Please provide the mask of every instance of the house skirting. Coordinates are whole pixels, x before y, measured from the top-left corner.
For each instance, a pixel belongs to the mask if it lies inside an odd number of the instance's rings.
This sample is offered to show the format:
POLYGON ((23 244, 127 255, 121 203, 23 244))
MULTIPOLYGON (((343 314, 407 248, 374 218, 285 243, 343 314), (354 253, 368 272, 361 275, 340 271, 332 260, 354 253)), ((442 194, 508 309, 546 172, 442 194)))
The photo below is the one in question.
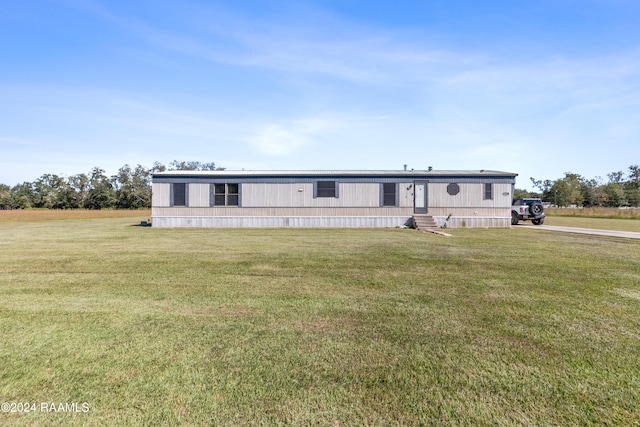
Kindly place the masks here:
POLYGON ((197 228, 285 228, 289 227, 296 228, 389 228, 404 227, 409 223, 410 217, 402 216, 389 217, 377 216, 345 216, 341 217, 299 216, 180 216, 153 216, 152 221, 153 227, 166 228, 192 227, 197 228))
POLYGON ((467 216, 453 216, 449 217, 445 216, 433 216, 434 219, 438 227, 445 228, 511 228, 511 217, 489 217, 467 216))
MULTIPOLYGON (((411 218, 406 216, 332 216, 328 217, 316 216, 152 216, 152 226, 158 228, 289 228, 400 228, 408 226, 411 218)), ((456 217, 434 216, 438 227, 455 228, 511 228, 511 217, 456 217)))

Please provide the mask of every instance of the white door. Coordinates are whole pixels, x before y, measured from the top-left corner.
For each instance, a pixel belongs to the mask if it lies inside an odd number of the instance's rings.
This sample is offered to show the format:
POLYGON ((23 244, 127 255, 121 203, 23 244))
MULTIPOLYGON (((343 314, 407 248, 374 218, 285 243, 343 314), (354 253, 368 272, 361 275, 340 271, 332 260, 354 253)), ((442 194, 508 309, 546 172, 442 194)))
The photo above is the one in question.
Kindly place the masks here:
POLYGON ((414 182, 414 213, 419 214, 423 213, 427 213, 427 193, 426 182, 414 182))

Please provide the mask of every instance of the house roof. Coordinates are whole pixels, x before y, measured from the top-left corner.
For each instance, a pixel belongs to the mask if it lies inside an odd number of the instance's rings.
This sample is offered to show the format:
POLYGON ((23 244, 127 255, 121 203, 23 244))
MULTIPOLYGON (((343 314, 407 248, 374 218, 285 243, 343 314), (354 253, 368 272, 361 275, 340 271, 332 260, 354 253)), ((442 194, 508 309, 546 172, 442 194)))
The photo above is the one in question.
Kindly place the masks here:
POLYGON ((154 177, 268 177, 272 178, 279 177, 392 177, 482 177, 510 177, 515 178, 518 173, 489 170, 227 170, 205 171, 181 171, 175 170, 153 173, 154 177))

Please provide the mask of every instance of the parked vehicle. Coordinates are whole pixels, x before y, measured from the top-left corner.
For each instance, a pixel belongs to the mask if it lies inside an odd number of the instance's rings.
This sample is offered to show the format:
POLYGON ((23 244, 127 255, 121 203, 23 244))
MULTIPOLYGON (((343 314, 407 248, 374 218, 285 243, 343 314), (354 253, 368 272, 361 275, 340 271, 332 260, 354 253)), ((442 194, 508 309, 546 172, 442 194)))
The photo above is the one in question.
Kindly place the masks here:
POLYGON ((513 200, 512 207, 512 216, 511 225, 517 225, 519 221, 531 220, 534 225, 540 225, 544 223, 545 214, 541 199, 535 198, 519 198, 513 200))

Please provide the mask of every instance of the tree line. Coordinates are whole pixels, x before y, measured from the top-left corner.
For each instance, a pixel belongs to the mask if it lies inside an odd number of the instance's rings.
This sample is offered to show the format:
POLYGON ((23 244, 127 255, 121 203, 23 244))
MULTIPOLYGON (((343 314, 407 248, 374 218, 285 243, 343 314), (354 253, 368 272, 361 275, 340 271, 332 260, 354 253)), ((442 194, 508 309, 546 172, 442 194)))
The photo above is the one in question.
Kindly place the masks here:
MULTIPOLYGON (((0 183, 0 209, 24 209, 35 208, 58 209, 142 209, 151 207, 151 178, 153 173, 168 170, 221 170, 213 162, 207 163, 196 161, 174 161, 167 166, 156 161, 150 169, 139 165, 132 167, 127 164, 120 168, 115 175, 107 176, 102 168, 95 167, 88 173, 82 173, 67 177, 51 174, 45 174, 33 182, 25 182, 12 187, 0 183)), ((632 165, 625 171, 613 172, 607 175, 607 182, 599 177, 588 179, 578 174, 566 172, 564 177, 556 180, 539 180, 530 177, 533 186, 540 192, 531 192, 515 189, 515 197, 539 197, 544 201, 560 207, 574 206, 587 207, 640 207, 640 166, 632 165)))
POLYGON ((556 180, 538 180, 530 178, 535 188, 539 190, 539 193, 530 193, 520 190, 516 190, 517 197, 525 197, 532 196, 539 197, 544 201, 559 207, 577 206, 582 207, 640 207, 640 166, 632 165, 626 171, 618 171, 608 174, 606 181, 600 177, 588 179, 576 173, 566 172, 564 177, 556 180))
POLYGON ((102 168, 95 167, 88 173, 81 173, 67 177, 63 177, 55 174, 45 174, 33 182, 25 182, 12 187, 0 183, 0 209, 27 209, 34 208, 57 209, 142 209, 151 207, 151 178, 153 173, 168 170, 221 170, 213 162, 205 163, 194 161, 174 161, 167 166, 156 161, 150 169, 140 165, 133 167, 126 164, 119 169, 115 175, 107 176, 102 168))

